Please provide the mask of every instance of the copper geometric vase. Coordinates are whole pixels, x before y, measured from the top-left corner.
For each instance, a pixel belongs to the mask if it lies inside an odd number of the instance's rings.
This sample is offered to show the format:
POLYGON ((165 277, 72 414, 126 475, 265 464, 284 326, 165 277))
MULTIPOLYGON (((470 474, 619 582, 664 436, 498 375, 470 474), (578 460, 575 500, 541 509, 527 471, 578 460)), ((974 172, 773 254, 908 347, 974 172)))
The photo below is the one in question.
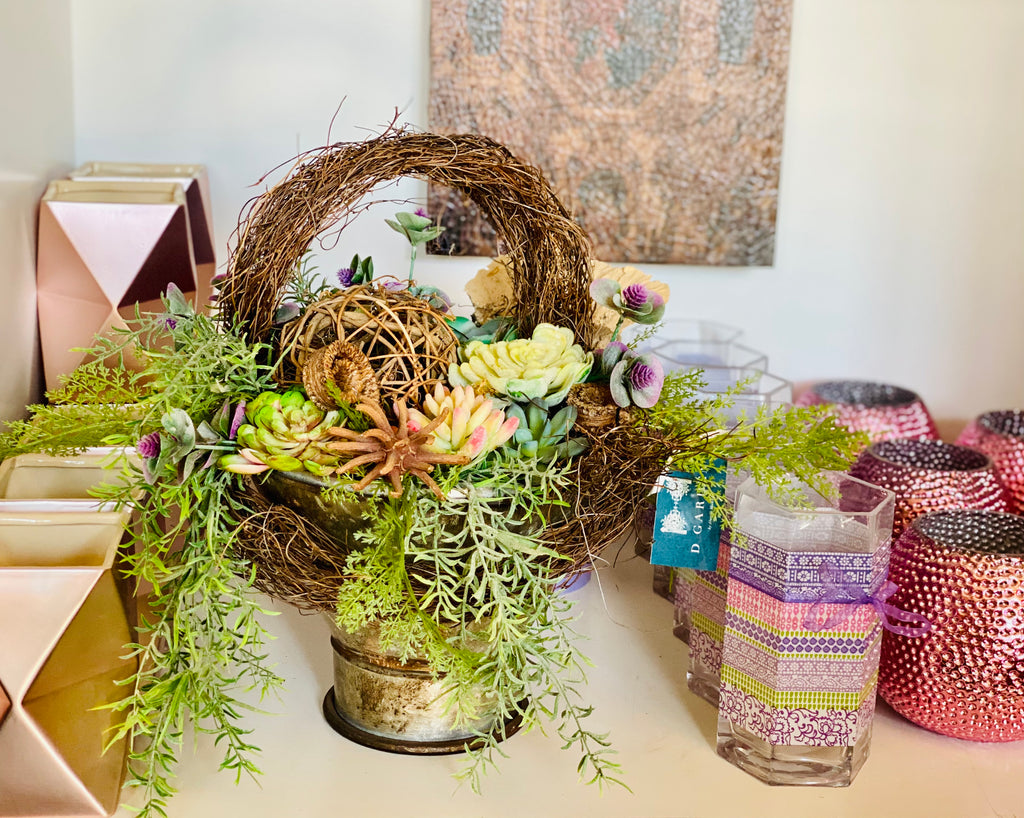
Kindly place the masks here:
POLYGON ((215 272, 214 229, 208 175, 205 166, 198 164, 163 164, 112 162, 88 162, 71 172, 68 177, 74 180, 112 182, 151 182, 174 183, 181 186, 185 196, 197 274, 197 305, 207 304, 212 293, 211 280, 215 272))
MULTIPOLYGON (((48 500, 0 499, 0 816, 105 816, 116 811, 129 747, 124 739, 103 752, 111 730, 123 722, 123 714, 98 708, 125 698, 125 689, 117 684, 135 673, 136 659, 126 657, 125 645, 135 640, 127 614, 125 594, 114 573, 115 558, 128 518, 127 513, 104 510, 97 504, 87 502, 76 490, 52 492, 48 500), (51 495, 65 493, 77 497, 58 501, 51 495)), ((21 495, 25 475, 42 475, 42 464, 34 462, 16 470, 15 457, 1 466, 4 499, 8 488, 21 495)))
POLYGON ((171 183, 144 183, 57 181, 50 183, 40 206, 37 266, 37 299, 41 342, 47 390, 58 387, 58 376, 69 372, 83 362, 83 354, 71 348, 90 346, 94 335, 125 326, 125 317, 130 317, 136 303, 155 302, 171 282, 185 293, 195 293, 198 284, 186 200, 180 185, 171 183))

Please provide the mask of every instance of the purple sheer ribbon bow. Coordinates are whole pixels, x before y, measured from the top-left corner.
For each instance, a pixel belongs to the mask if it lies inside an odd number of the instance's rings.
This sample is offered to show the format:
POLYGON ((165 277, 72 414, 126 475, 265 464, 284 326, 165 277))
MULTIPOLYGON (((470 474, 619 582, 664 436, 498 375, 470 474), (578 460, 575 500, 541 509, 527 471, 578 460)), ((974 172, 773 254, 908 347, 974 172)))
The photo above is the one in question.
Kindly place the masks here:
POLYGON ((899 588, 894 582, 886 581, 874 594, 867 594, 858 584, 843 582, 841 570, 832 562, 824 560, 819 565, 819 575, 823 586, 821 597, 811 605, 803 624, 809 630, 817 632, 834 628, 854 614, 856 607, 862 604, 871 604, 879 614, 884 628, 898 635, 910 637, 920 637, 930 632, 932 623, 922 614, 906 611, 886 602, 899 588), (820 609, 827 604, 840 604, 846 606, 827 615, 820 625, 817 621, 820 609))

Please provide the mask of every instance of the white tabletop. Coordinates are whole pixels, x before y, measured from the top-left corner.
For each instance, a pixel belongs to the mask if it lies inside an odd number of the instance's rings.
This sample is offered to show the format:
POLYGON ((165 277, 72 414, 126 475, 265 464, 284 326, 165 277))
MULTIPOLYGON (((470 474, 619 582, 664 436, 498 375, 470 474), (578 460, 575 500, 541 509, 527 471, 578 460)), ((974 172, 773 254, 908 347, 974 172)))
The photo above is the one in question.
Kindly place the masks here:
POLYGON ((260 784, 247 780, 236 786, 232 774, 217 772, 218 758, 209 737, 202 737, 194 756, 189 748, 179 770, 180 793, 169 802, 169 818, 301 818, 325 816, 477 816, 518 818, 551 816, 705 818, 748 816, 759 818, 899 816, 903 818, 966 818, 1024 816, 1024 743, 980 744, 947 738, 916 728, 879 701, 870 756, 851 787, 845 789, 768 787, 715 755, 716 710, 687 690, 685 680, 686 646, 671 634, 672 606, 651 592, 651 566, 623 551, 619 561, 575 593, 579 630, 590 638, 583 650, 593 661, 586 695, 595 708, 591 728, 610 732, 632 791, 598 789, 577 783, 575 751, 561 751, 557 738, 536 732, 512 736, 503 746, 509 757, 485 778, 482 796, 457 785, 450 775, 460 767, 459 757, 412 757, 381 753, 352 743, 333 732, 321 716, 321 701, 331 684, 332 662, 326 622, 317 616, 303 616, 288 606, 269 604, 282 613, 268 623, 276 638, 269 650, 288 686, 281 699, 264 705, 273 714, 249 716, 253 742, 262 748, 260 784))

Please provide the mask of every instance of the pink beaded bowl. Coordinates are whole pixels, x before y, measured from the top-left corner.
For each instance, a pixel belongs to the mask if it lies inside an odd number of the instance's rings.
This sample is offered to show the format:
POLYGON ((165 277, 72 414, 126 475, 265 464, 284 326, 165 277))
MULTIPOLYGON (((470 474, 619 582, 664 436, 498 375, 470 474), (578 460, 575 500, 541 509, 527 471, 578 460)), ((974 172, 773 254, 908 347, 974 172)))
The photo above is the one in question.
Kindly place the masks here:
POLYGON ((996 477, 990 458, 981 452, 965 447, 936 440, 890 440, 875 443, 861 454, 850 471, 851 475, 894 492, 896 496, 893 537, 897 538, 914 518, 930 512, 961 508, 982 509, 1004 512, 1010 510, 1006 492, 996 477))
POLYGON ((957 443, 979 450, 991 458, 996 474, 1010 495, 1012 512, 1024 515, 1024 410, 1005 410, 985 413, 971 422, 959 436, 957 443))
POLYGON ((933 627, 924 637, 911 638, 888 632, 884 634, 879 681, 879 694, 900 714, 924 728, 960 739, 997 742, 1024 739, 1024 518, 1012 514, 973 510, 936 512, 915 519, 892 548, 889 578, 900 587, 889 603, 926 616, 933 627))
POLYGON ((868 381, 841 380, 816 383, 799 398, 798 405, 828 404, 839 422, 854 431, 867 433, 872 443, 885 440, 905 438, 926 439, 938 439, 939 435, 931 415, 917 394, 901 387, 868 381))

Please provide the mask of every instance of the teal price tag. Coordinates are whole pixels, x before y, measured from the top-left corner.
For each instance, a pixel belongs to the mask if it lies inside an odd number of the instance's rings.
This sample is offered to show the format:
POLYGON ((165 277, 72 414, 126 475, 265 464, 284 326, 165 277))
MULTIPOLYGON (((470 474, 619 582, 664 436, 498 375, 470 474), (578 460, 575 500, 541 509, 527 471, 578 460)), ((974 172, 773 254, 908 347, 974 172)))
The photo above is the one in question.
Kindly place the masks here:
MULTIPOLYGON (((721 524, 711 516, 710 504, 695 491, 697 477, 691 473, 675 471, 660 476, 657 483, 658 491, 656 503, 651 560, 652 564, 712 571, 716 570, 721 524)), ((716 467, 699 476, 703 482, 713 484, 713 491, 725 494, 725 461, 716 461, 716 467)))

